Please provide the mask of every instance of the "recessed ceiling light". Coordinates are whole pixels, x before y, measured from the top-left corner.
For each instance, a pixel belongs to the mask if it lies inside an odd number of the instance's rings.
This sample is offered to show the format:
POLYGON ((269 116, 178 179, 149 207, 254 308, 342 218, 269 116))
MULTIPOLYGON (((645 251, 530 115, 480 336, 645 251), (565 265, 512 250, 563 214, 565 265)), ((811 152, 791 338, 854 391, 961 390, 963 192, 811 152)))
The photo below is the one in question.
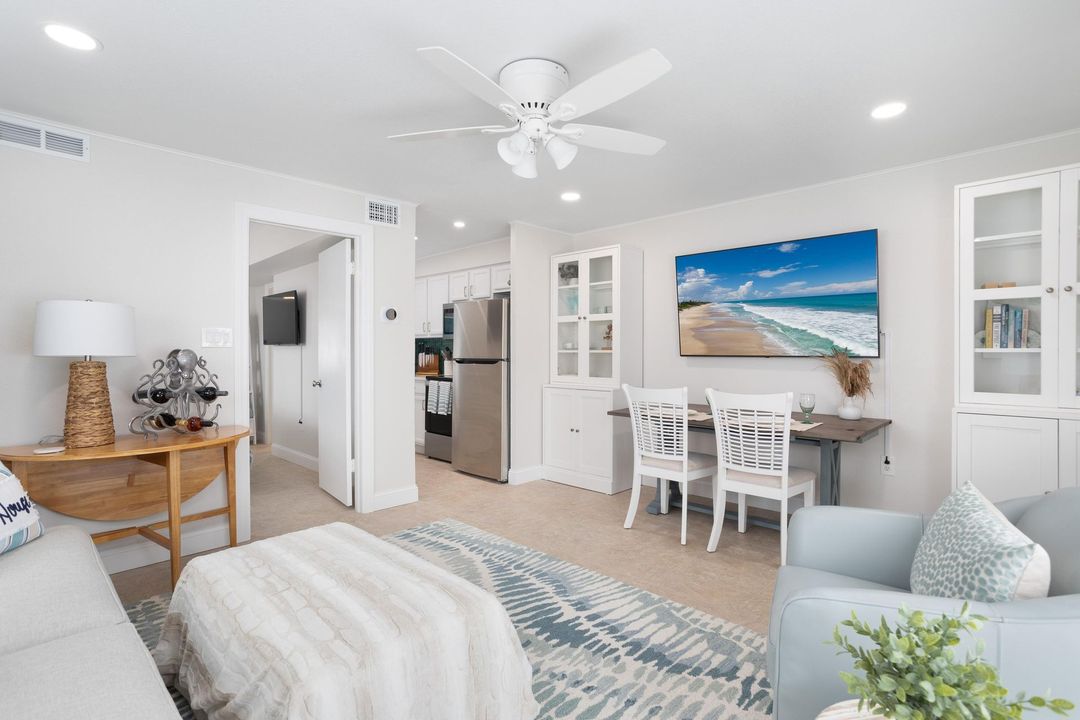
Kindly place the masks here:
POLYGON ((874 108, 871 113, 871 117, 878 120, 894 118, 906 111, 907 107, 905 103, 897 101, 892 101, 880 105, 874 108))
POLYGON ((574 191, 566 191, 568 192, 563 192, 560 196, 563 201, 568 202, 578 202, 581 198, 581 193, 574 191))
POLYGON ((56 42, 69 48, 85 51, 100 49, 101 45, 96 39, 81 31, 68 26, 57 24, 49 24, 44 27, 45 34, 56 42))
POLYGON ((453 226, 458 229, 463 229, 466 225, 465 221, 460 220, 456 220, 453 222, 453 226))

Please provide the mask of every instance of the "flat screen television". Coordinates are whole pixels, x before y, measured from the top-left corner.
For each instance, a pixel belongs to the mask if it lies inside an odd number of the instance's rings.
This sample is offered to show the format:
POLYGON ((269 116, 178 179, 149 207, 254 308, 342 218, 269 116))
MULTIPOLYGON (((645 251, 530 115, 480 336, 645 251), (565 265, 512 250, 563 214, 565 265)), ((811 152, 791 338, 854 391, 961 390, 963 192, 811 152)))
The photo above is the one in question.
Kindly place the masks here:
POLYGON ((263 345, 298 345, 302 344, 300 299, 297 291, 288 291, 263 297, 263 345))
POLYGON ((681 356, 709 356, 808 357, 831 353, 837 347, 856 357, 879 357, 879 325, 877 229, 686 255, 675 257, 680 349, 681 356))

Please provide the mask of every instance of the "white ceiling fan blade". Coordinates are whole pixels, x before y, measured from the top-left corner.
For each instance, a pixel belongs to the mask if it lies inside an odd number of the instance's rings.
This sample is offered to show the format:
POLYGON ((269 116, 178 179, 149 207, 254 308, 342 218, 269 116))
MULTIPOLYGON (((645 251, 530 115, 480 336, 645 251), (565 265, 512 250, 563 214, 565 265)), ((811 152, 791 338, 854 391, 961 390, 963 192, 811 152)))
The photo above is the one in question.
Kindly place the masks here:
POLYGON ((462 59, 442 47, 427 47, 416 50, 422 57, 442 72, 473 94, 511 117, 515 117, 521 104, 497 83, 462 59))
POLYGON ((579 145, 620 152, 647 155, 655 154, 666 144, 665 140, 634 132, 607 127, 574 123, 566 125, 559 129, 558 134, 579 145))
POLYGON ((617 101, 635 92, 659 78, 672 68, 671 64, 657 49, 650 49, 613 66, 576 85, 549 105, 549 115, 555 119, 568 120, 583 116, 617 101))
POLYGON ((486 133, 516 130, 516 126, 508 128, 497 125, 487 125, 425 131, 390 135, 388 139, 408 141, 458 137, 472 135, 477 135, 486 133))

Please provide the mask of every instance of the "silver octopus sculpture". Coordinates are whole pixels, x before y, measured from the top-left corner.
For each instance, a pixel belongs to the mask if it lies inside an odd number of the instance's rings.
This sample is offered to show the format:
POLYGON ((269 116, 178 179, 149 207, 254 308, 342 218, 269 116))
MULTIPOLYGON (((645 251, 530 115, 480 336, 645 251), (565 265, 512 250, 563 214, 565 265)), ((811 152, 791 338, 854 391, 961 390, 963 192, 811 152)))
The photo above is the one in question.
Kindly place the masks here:
POLYGON ((180 433, 199 432, 202 428, 215 425, 222 405, 214 401, 229 394, 219 387, 216 374, 209 372, 205 359, 189 349, 174 349, 163 359, 155 359, 152 372, 142 376, 131 400, 147 410, 132 418, 129 424, 129 431, 147 438, 158 435, 157 430, 170 429, 180 433))

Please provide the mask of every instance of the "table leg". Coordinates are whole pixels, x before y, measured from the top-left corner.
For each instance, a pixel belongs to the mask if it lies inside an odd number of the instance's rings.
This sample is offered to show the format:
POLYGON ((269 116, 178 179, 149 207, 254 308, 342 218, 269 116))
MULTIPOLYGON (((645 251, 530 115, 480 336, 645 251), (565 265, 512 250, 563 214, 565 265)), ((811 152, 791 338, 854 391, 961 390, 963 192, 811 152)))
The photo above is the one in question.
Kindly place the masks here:
POLYGON ((832 440, 820 440, 820 472, 819 476, 820 488, 820 505, 840 505, 840 443, 832 440))
POLYGON ((237 543, 237 516, 236 493, 236 452, 238 440, 224 445, 225 468, 227 488, 229 537, 230 547, 235 547, 237 543))
POLYGON ((174 450, 167 453, 166 468, 166 477, 168 501, 168 518, 170 553, 171 583, 174 588, 180 575, 181 541, 181 456, 179 451, 174 450))

